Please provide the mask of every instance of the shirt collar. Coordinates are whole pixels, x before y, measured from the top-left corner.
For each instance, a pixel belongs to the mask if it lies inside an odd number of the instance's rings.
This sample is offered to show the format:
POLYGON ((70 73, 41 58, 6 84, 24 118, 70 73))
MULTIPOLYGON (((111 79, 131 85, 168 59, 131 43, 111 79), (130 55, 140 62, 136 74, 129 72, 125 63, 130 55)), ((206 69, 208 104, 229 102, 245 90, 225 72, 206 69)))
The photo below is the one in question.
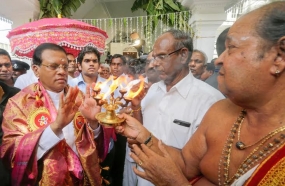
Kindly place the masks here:
MULTIPOLYGON (((188 94, 193 83, 194 77, 192 74, 193 73, 190 73, 186 76, 176 84, 168 91, 171 92, 176 91, 184 98, 186 98, 188 94)), ((159 81, 161 82, 158 82, 158 89, 163 90, 166 94, 166 86, 164 82, 163 81, 159 81)))
POLYGON ((60 98, 60 93, 62 92, 65 90, 63 90, 60 92, 59 93, 48 90, 46 90, 52 100, 59 100, 60 98))
POLYGON ((78 81, 78 85, 82 84, 86 84, 84 81, 84 80, 81 73, 80 73, 78 77, 77 76, 78 81))
MULTIPOLYGON (((78 77, 77 76, 78 81, 78 85, 82 84, 86 84, 86 83, 83 78, 82 74, 80 73, 78 77)), ((95 83, 99 82, 103 82, 107 79, 101 77, 98 73, 97 78, 97 79, 95 83)))

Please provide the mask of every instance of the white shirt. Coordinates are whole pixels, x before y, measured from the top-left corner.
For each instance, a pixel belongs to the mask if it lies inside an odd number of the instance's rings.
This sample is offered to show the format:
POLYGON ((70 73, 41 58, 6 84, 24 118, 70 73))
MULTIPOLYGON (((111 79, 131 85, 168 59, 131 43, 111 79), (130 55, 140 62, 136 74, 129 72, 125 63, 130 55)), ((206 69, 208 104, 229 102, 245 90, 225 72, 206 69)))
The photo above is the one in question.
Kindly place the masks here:
MULTIPOLYGON (((54 133, 50 127, 50 126, 47 127, 42 134, 39 140, 37 151, 37 159, 39 160, 48 150, 52 148, 63 139, 65 139, 67 143, 76 154, 78 155, 78 153, 75 144, 75 137, 73 121, 72 120, 69 124, 62 129, 62 133, 58 136, 54 133)), ((48 93, 53 102, 53 103, 57 110, 59 106, 60 93, 55 93, 47 90, 48 93)), ((98 128, 93 131, 96 139, 100 135, 100 125, 98 128)))
POLYGON ((14 86, 15 87, 20 88, 18 89, 23 89, 28 86, 34 83, 38 82, 38 78, 37 78, 32 70, 28 70, 26 74, 21 75, 17 78, 15 83, 14 86))
MULTIPOLYGON (((166 86, 163 81, 161 81, 152 85, 142 102, 143 125, 155 136, 163 141, 166 145, 175 147, 181 150, 196 130, 208 109, 216 102, 224 98, 224 96, 217 90, 204 82, 193 77, 194 76, 190 73, 175 85, 167 92, 166 90, 166 86), (190 127, 182 126, 172 122, 176 119, 191 123, 190 127)), ((143 186, 154 185, 149 182, 139 177, 138 180, 138 186, 143 186)))
POLYGON ((72 76, 68 75, 68 81, 72 80, 73 79, 74 79, 72 76))

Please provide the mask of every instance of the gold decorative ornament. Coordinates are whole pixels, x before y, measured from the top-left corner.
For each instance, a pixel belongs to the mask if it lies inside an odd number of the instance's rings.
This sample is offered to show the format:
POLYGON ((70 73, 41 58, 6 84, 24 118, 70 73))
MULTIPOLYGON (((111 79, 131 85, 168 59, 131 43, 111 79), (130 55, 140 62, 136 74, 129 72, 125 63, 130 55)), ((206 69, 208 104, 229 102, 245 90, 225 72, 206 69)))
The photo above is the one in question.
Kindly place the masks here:
POLYGON ((144 82, 142 78, 140 82, 140 87, 136 92, 132 92, 131 90, 127 93, 127 89, 123 88, 122 87, 119 91, 121 95, 121 96, 115 98, 114 96, 114 92, 118 87, 121 83, 120 84, 121 79, 117 77, 117 79, 113 81, 109 88, 108 92, 105 94, 101 93, 101 87, 106 85, 109 80, 106 81, 102 83, 98 83, 94 88, 93 90, 95 95, 94 96, 95 101, 96 99, 97 105, 103 106, 103 108, 107 111, 103 112, 97 113, 95 117, 98 120, 99 124, 100 124, 106 127, 114 127, 118 126, 123 122, 126 120, 123 118, 119 118, 116 113, 116 111, 119 107, 127 107, 128 105, 136 95, 138 95, 143 88, 144 82), (110 95, 110 99, 107 99, 109 95, 110 95), (126 97, 125 95, 128 93, 128 94, 126 97), (122 102, 123 99, 125 103, 122 102))
POLYGON ((242 150, 247 149, 245 148, 251 147, 257 144, 268 137, 268 136, 272 136, 272 134, 276 134, 276 130, 277 131, 281 132, 278 130, 280 130, 285 127, 282 127, 278 128, 272 131, 268 134, 266 135, 256 142, 250 145, 245 145, 240 139, 240 132, 242 124, 242 122, 239 126, 238 132, 238 136, 236 144, 237 149, 242 150))
POLYGON ((49 123, 51 123, 51 117, 49 112, 46 107, 42 107, 38 108, 29 114, 28 118, 27 120, 29 125, 28 128, 30 132, 34 131, 40 128, 41 128, 49 123))
MULTIPOLYGON (((285 126, 278 128, 271 132, 255 143, 251 145, 247 146, 242 143, 241 147, 236 147, 240 150, 253 146, 259 143, 260 141, 260 144, 256 147, 253 150, 244 160, 240 165, 237 170, 235 174, 231 177, 229 176, 229 172, 231 153, 235 135, 238 129, 243 121, 246 114, 246 110, 243 110, 232 127, 230 134, 225 144, 222 155, 220 159, 218 173, 218 182, 219 186, 224 185, 228 186, 229 185, 230 185, 241 176, 247 172, 247 171, 253 167, 260 161, 265 158, 272 152, 276 150, 285 140, 285 134, 280 134, 279 138, 274 138, 273 141, 264 146, 265 142, 267 141, 275 135, 285 130, 285 126), (224 171, 223 175, 224 179, 224 183, 221 182, 221 175, 222 165, 224 171), (261 149, 262 145, 264 147, 261 149)), ((240 129, 239 132, 240 134, 240 129)))

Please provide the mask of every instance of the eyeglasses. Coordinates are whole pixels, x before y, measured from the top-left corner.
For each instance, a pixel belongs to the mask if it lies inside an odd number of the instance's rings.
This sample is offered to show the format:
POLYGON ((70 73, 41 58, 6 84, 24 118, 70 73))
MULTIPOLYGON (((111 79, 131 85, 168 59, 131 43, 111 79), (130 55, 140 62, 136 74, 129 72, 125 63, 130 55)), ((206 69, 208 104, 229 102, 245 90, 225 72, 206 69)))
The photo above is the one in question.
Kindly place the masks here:
POLYGON ((67 64, 65 65, 52 64, 48 65, 42 64, 40 65, 47 67, 49 69, 55 71, 53 70, 57 70, 57 71, 61 68, 65 71, 69 70, 68 69, 68 65, 67 64))
POLYGON ((180 51, 180 50, 184 47, 180 48, 179 49, 169 53, 170 54, 164 54, 158 55, 153 57, 153 61, 161 62, 162 61, 171 55, 175 53, 180 51))
POLYGON ((4 66, 7 68, 11 67, 13 65, 10 63, 3 63, 5 64, 0 64, 0 68, 2 68, 4 66))

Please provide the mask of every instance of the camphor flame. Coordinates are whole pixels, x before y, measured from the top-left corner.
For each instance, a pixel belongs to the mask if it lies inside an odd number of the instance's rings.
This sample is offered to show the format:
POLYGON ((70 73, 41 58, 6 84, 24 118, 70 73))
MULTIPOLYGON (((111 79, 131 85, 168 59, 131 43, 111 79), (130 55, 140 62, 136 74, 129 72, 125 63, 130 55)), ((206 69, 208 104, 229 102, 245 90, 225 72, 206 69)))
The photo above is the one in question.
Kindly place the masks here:
POLYGON ((112 79, 111 75, 106 81, 102 82, 101 81, 99 88, 100 86, 100 89, 104 88, 107 84, 108 82, 112 80, 112 79))
MULTIPOLYGON (((103 99, 105 99, 110 95, 116 90, 118 86, 126 82, 126 78, 122 76, 120 77, 115 80, 114 79, 108 90, 103 97, 103 99)), ((111 79, 109 78, 107 81, 108 81, 111 79)), ((104 84, 106 82, 105 80, 104 84)))
POLYGON ((102 82, 98 82, 97 84, 96 82, 94 89, 92 90, 96 91, 100 89, 102 82))
POLYGON ((136 98, 135 97, 139 94, 141 94, 139 93, 143 90, 144 86, 144 82, 145 84, 144 79, 144 77, 143 76, 139 76, 140 83, 139 84, 139 88, 136 90, 132 90, 132 88, 130 89, 126 97, 130 99, 136 98))
POLYGON ((123 85, 123 84, 118 85, 120 86, 120 90, 126 90, 127 85, 125 88, 123 85))
POLYGON ((104 82, 100 82, 96 83, 94 89, 93 90, 95 91, 100 89, 101 90, 104 88, 111 79, 111 77, 109 78, 105 81, 104 82))

